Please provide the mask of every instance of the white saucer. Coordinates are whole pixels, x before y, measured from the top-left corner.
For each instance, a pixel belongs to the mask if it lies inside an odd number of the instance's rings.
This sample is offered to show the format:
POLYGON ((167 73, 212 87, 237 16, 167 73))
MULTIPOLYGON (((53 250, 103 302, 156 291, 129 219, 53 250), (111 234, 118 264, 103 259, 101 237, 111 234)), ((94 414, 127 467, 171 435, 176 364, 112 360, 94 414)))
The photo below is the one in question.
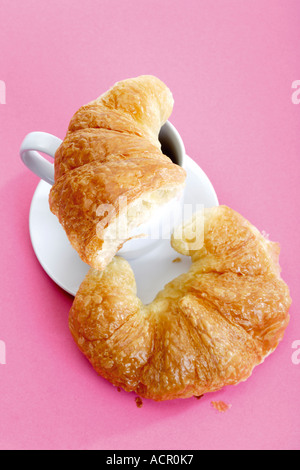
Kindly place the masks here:
MULTIPOLYGON (((34 251, 40 263, 46 272, 57 284, 71 295, 75 295, 89 268, 80 258, 76 251, 71 246, 66 235, 57 218, 51 213, 48 203, 48 197, 51 186, 47 183, 41 180, 37 187, 32 200, 29 218, 30 235, 34 251)), ((151 251, 136 259, 129 261, 136 278, 138 295, 145 304, 152 301, 158 292, 168 282, 180 274, 187 271, 190 265, 190 258, 182 256, 173 250, 169 240, 161 240, 151 251), (183 261, 180 262, 171 262, 178 257, 183 261)), ((201 169, 190 157, 186 156, 186 163, 187 179, 184 200, 184 204, 201 205, 205 207, 212 207, 218 205, 218 199, 214 189, 209 179, 201 169)))

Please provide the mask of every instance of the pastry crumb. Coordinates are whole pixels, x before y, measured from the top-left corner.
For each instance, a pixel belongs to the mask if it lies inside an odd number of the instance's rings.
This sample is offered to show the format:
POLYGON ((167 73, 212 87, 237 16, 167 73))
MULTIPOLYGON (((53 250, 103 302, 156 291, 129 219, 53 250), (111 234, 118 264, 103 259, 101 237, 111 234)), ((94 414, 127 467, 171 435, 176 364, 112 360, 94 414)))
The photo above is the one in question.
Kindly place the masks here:
POLYGON ((212 401, 211 404, 216 410, 222 413, 224 413, 230 409, 231 407, 231 405, 226 403, 222 401, 212 401))
POLYGON ((183 260, 179 257, 178 257, 174 259, 173 258, 172 263, 178 263, 182 261, 183 260))
POLYGON ((136 397, 135 400, 137 407, 140 408, 143 406, 143 402, 141 398, 140 397, 136 397))
POLYGON ((194 399, 195 397, 198 401, 199 400, 205 395, 203 394, 198 396, 194 395, 194 399))

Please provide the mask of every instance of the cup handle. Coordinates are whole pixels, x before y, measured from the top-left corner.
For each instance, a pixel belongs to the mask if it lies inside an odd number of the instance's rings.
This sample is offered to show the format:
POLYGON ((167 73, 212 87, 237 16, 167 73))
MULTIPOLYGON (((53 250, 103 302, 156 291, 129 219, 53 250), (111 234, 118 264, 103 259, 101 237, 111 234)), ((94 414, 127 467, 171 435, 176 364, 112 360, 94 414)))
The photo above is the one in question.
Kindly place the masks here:
POLYGON ((38 151, 45 153, 54 159, 55 153, 62 142, 62 140, 50 134, 43 132, 32 132, 25 137, 20 148, 20 155, 23 162, 27 167, 39 177, 51 185, 54 185, 54 165, 44 158, 38 151))

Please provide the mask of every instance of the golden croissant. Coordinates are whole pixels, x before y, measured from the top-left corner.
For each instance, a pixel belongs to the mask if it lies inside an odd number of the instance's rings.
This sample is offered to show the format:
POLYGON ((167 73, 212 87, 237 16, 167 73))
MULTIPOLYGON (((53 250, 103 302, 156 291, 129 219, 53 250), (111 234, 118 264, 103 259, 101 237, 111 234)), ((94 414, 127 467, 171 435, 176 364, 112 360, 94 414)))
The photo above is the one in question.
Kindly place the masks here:
MULTIPOLYGON (((289 321, 289 309, 291 301, 288 288, 280 276, 279 255, 279 245, 268 240, 252 225, 236 212, 225 206, 205 210, 202 215, 203 224, 198 224, 199 215, 195 216, 189 226, 174 232, 171 242, 174 249, 180 253, 192 257, 191 269, 165 286, 152 303, 145 306, 137 296, 134 276, 128 262, 120 257, 115 257, 103 272, 91 268, 76 295, 69 316, 69 326, 76 343, 100 375, 127 391, 135 391, 139 396, 156 400, 165 400, 202 395, 245 380, 251 375, 253 368, 259 364, 275 349, 282 338, 289 321), (202 242, 197 247, 189 234, 195 233, 202 242)), ((145 266, 145 283, 147 276, 147 266, 145 266)))
POLYGON ((72 245, 76 249, 83 261, 98 269, 104 269, 116 253, 130 237, 130 231, 149 219, 155 209, 177 196, 182 192, 186 176, 185 170, 172 162, 167 156, 163 155, 158 137, 161 128, 171 114, 173 106, 173 97, 166 85, 154 76, 141 76, 119 82, 96 100, 80 108, 71 119, 66 137, 55 154, 55 183, 51 190, 49 199, 50 209, 59 219, 72 245), (126 223, 128 230, 121 236, 116 227, 126 223))

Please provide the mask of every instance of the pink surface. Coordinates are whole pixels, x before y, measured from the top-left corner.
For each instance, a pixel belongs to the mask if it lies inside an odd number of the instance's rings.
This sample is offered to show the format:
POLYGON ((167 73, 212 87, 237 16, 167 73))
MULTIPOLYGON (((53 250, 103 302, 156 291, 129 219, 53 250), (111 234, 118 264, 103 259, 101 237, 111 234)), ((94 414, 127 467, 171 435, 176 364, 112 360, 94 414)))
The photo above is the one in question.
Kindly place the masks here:
POLYGON ((0 1, 0 80, 6 84, 6 101, 0 94, 0 151, 1 249, 0 344, 6 348, 6 364, 0 364, 0 449, 300 449, 300 365, 292 345, 300 338, 299 299, 299 248, 300 106, 292 102, 292 83, 300 78, 300 2, 296 0, 214 0, 163 0, 100 0, 28 0, 0 1), (77 349, 68 331, 67 320, 72 298, 57 287, 42 269, 32 250, 28 229, 28 211, 38 179, 23 166, 18 155, 19 146, 27 133, 36 130, 49 132, 63 138, 70 118, 79 106, 95 98, 118 80, 148 73, 159 76, 172 90, 175 100, 175 108, 171 119, 183 137, 188 154, 200 164, 213 183, 220 201, 236 209, 282 246, 281 262, 284 278, 290 287, 293 300, 290 325, 277 351, 258 367, 247 382, 204 397, 158 403, 145 400, 142 408, 135 407, 135 394, 121 393, 97 375, 77 349), (218 413, 209 403, 220 399, 233 406, 225 413, 218 413))

